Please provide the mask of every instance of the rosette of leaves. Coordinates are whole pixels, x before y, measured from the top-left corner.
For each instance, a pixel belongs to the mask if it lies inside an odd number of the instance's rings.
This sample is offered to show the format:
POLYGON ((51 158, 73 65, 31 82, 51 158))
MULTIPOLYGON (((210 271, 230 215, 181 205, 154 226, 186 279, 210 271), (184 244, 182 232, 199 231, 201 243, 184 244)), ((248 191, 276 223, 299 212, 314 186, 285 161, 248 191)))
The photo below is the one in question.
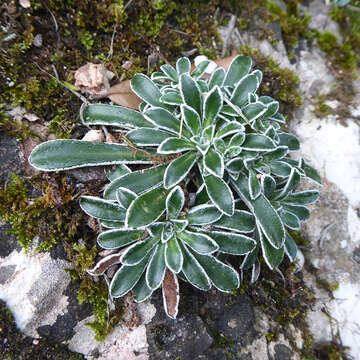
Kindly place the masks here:
MULTIPOLYGON (((213 284, 218 289, 225 292, 237 289, 239 285, 239 274, 231 267, 218 259, 213 254, 219 252, 227 254, 246 255, 255 249, 256 243, 252 238, 235 232, 223 232, 222 229, 252 232, 256 223, 250 213, 238 211, 235 216, 238 221, 234 229, 229 229, 229 221, 223 221, 221 212, 213 205, 202 205, 193 207, 188 211, 182 211, 185 203, 185 195, 180 186, 176 186, 170 191, 163 188, 158 188, 159 192, 166 193, 165 209, 159 220, 144 228, 124 227, 131 209, 141 203, 144 197, 127 188, 119 187, 116 194, 116 202, 88 196, 81 197, 80 207, 88 214, 102 221, 104 226, 116 228, 101 233, 97 240, 100 247, 109 250, 120 250, 102 259, 89 273, 93 275, 103 275, 108 268, 116 264, 122 264, 110 283, 110 293, 112 297, 120 297, 133 290, 136 301, 140 302, 145 300, 151 295, 153 291, 162 286, 165 312, 171 317, 176 317, 179 298, 179 292, 177 275, 194 286, 202 290, 209 290, 213 284), (203 230, 202 226, 212 224, 219 229, 211 232, 203 230)), ((152 201, 157 201, 152 192, 146 192, 145 196, 150 195, 152 201)), ((117 179, 123 179, 128 175, 124 175, 117 179)))
MULTIPOLYGON (((86 125, 107 126, 119 132, 123 142, 119 144, 96 144, 78 140, 57 140, 44 143, 35 148, 29 160, 33 166, 46 171, 61 170, 84 166, 120 164, 109 177, 110 182, 103 194, 104 199, 86 198, 88 205, 94 203, 94 212, 87 210, 88 214, 100 219, 106 227, 137 233, 140 237, 131 242, 135 248, 141 244, 155 244, 142 259, 142 269, 133 280, 134 292, 140 282, 153 289, 146 281, 146 275, 156 249, 166 247, 161 235, 166 228, 177 241, 183 257, 188 253, 195 258, 211 283, 216 284, 199 259, 203 255, 219 261, 215 254, 228 254, 242 256, 240 270, 252 269, 252 281, 259 275, 259 255, 271 269, 277 269, 286 253, 291 262, 295 260, 297 248, 287 229, 298 229, 301 222, 307 220, 309 212, 305 205, 317 200, 318 190, 298 191, 301 177, 320 184, 319 174, 302 159, 295 160, 289 155, 300 148, 296 137, 286 132, 284 126, 285 118, 279 111, 279 103, 270 97, 256 94, 263 77, 260 70, 252 70, 252 60, 246 56, 236 56, 227 72, 222 68, 216 69, 208 80, 203 74, 210 62, 204 61, 192 71, 188 58, 180 58, 174 67, 165 64, 150 78, 142 74, 135 75, 131 82, 132 91, 143 100, 138 111, 117 106, 102 104, 90 104, 81 111, 81 117, 86 125), (183 230, 198 234, 199 247, 203 236, 207 236, 218 245, 214 252, 202 254, 181 239, 179 226, 186 223, 183 230), (167 209, 169 195, 181 192, 186 195, 186 203, 176 218, 167 209), (200 224, 191 223, 189 216, 199 208, 210 209, 219 217, 200 224), (251 243, 252 248, 246 251, 233 249, 251 243), (122 192, 127 194, 126 206, 118 196, 122 192), (125 164, 136 167, 131 171, 125 164), (98 205, 103 208, 99 217, 98 205), (156 231, 160 227, 160 235, 156 231)), ((167 267, 174 282, 174 269, 167 267)), ((183 269, 177 274, 187 280, 183 269)))

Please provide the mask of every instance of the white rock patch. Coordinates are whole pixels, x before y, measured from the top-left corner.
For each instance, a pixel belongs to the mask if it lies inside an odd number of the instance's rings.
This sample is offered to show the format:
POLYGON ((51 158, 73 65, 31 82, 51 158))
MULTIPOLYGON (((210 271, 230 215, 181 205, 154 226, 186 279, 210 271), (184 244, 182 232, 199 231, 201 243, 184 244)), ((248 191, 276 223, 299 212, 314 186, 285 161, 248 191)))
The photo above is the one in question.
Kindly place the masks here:
POLYGON ((14 316, 18 328, 24 332, 27 336, 37 337, 39 336, 36 329, 40 326, 54 324, 58 315, 64 314, 68 305, 68 298, 62 294, 68 285, 71 279, 64 269, 72 266, 68 262, 61 260, 55 260, 51 258, 49 253, 38 253, 26 255, 23 250, 19 252, 15 250, 10 255, 3 259, 0 259, 0 272, 4 269, 13 266, 14 270, 10 277, 0 285, 0 299, 6 302, 7 306, 14 316))

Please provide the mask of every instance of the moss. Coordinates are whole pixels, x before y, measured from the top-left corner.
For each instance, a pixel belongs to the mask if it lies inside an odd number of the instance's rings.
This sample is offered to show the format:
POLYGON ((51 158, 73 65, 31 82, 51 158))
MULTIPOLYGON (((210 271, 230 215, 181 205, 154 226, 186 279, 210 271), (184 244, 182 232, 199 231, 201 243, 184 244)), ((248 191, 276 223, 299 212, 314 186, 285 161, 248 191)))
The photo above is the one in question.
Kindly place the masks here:
POLYGON ((94 321, 86 324, 88 326, 94 331, 95 339, 99 342, 104 341, 106 337, 122 319, 123 315, 123 308, 119 302, 114 310, 110 310, 108 306, 108 287, 103 277, 96 282, 85 272, 95 265, 95 261, 98 251, 95 245, 89 249, 83 244, 67 244, 68 254, 74 265, 74 269, 69 269, 68 271, 73 281, 81 282, 77 296, 79 304, 86 302, 91 304, 94 317, 94 321))
POLYGON ((335 291, 339 288, 339 283, 337 282, 333 284, 331 284, 327 281, 324 279, 320 279, 319 276, 316 280, 316 284, 318 287, 323 289, 331 293, 335 291))
POLYGON ((342 45, 339 43, 337 38, 334 34, 328 31, 321 33, 319 32, 317 36, 318 45, 322 51, 326 53, 331 63, 335 70, 340 71, 340 70, 350 72, 355 74, 355 70, 359 61, 359 57, 354 50, 351 44, 345 41, 342 45))
POLYGON ((293 71, 287 68, 281 68, 278 62, 271 58, 264 55, 257 49, 252 48, 248 46, 242 46, 239 51, 245 55, 249 55, 253 60, 257 68, 261 69, 263 73, 263 80, 259 92, 264 95, 268 95, 280 101, 280 111, 287 115, 291 116, 295 108, 304 106, 303 105, 302 97, 299 91, 299 78, 293 71))
MULTIPOLYGON (((355 11, 349 7, 344 7, 340 8, 333 5, 330 15, 333 19, 338 22, 342 36, 344 37, 344 43, 350 46, 357 56, 359 55, 360 51, 360 23, 359 12, 355 11)), ((360 0, 353 0, 349 2, 353 6, 360 8, 360 0)))
POLYGON ((45 174, 40 175, 31 179, 31 184, 26 182, 16 174, 10 175, 11 183, 0 189, 0 217, 10 224, 9 234, 16 236, 18 241, 25 250, 29 248, 35 236, 39 236, 42 241, 38 248, 39 251, 49 250, 57 241, 72 241, 77 230, 84 215, 77 209, 77 203, 72 199, 73 191, 64 177, 59 176, 50 180, 49 176, 45 174), (28 194, 30 185, 37 187, 43 194, 35 198, 30 198, 28 194))
POLYGON ((311 20, 311 16, 307 13, 303 14, 300 14, 297 0, 286 0, 286 12, 276 3, 272 1, 267 1, 266 6, 269 13, 267 21, 274 21, 278 20, 280 24, 282 31, 283 38, 286 46, 290 54, 292 53, 292 49, 298 46, 298 42, 300 38, 309 39, 313 39, 317 33, 309 29, 308 25, 311 20))
POLYGON ((47 339, 40 339, 35 342, 33 338, 27 337, 17 329, 15 322, 11 313, 6 307, 4 302, 0 301, 0 341, 2 345, 0 348, 0 356, 2 359, 15 360, 22 359, 22 360, 45 359, 70 360, 78 360, 85 359, 83 355, 69 351, 66 346, 49 342, 47 339))

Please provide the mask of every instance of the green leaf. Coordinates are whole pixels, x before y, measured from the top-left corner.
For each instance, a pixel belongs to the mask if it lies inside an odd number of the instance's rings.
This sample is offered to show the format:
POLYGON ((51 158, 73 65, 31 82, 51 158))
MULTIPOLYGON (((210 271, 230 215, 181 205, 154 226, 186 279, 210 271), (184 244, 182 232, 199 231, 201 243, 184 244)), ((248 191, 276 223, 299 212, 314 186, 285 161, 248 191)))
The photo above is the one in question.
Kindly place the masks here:
POLYGON ((191 75, 194 79, 199 79, 205 72, 208 66, 211 62, 210 60, 205 60, 201 62, 200 62, 192 72, 191 75))
POLYGON ((281 219, 286 227, 291 229, 294 230, 299 230, 300 228, 300 222, 296 215, 292 214, 292 213, 282 209, 279 213, 281 219))
POLYGON ((243 143, 245 139, 245 134, 246 133, 240 132, 236 134, 230 139, 229 145, 230 149, 232 147, 240 147, 243 143))
POLYGON ((267 200, 263 194, 260 194, 256 201, 251 199, 246 178, 240 175, 237 180, 232 182, 240 196, 255 216, 258 225, 264 233, 266 237, 270 242, 272 246, 278 249, 282 247, 285 240, 285 230, 282 222, 279 216, 268 200, 267 200))
POLYGON ((91 196, 82 196, 79 202, 81 209, 88 215, 99 219, 106 220, 124 221, 125 215, 125 210, 120 206, 112 202, 104 200, 103 199, 91 196))
POLYGON ((214 124, 221 109, 222 108, 223 100, 222 94, 219 88, 220 87, 215 86, 206 96, 204 102, 204 119, 203 126, 204 128, 210 125, 214 124))
POLYGON ((281 263, 283 259, 284 253, 284 246, 278 249, 273 247, 266 237, 261 233, 261 229, 257 231, 260 232, 260 242, 264 259, 266 263, 271 270, 273 270, 278 267, 281 263))
POLYGON ((162 188, 156 188, 141 195, 133 201, 127 211, 125 221, 126 227, 131 227, 136 228, 149 225, 154 222, 164 213, 166 206, 166 198, 169 192, 162 188))
POLYGON ((260 70, 256 69, 258 70, 255 70, 251 73, 256 76, 259 84, 261 84, 263 78, 263 74, 260 70))
POLYGON ((251 269, 256 262, 258 256, 259 250, 259 246, 256 246, 254 250, 245 255, 245 257, 240 267, 241 270, 247 270, 251 269))
POLYGON ((159 239, 150 237, 147 238, 134 244, 127 248, 121 258, 121 262, 125 265, 132 266, 137 264, 143 260, 151 251, 159 241, 159 239))
POLYGON ((84 123, 91 125, 104 125, 124 128, 131 129, 131 128, 146 127, 150 128, 154 126, 147 121, 141 113, 137 111, 119 106, 103 104, 90 104, 86 106, 82 114, 84 123))
POLYGON ((177 71, 170 65, 169 64, 165 64, 161 66, 160 65, 160 69, 167 75, 170 80, 176 83, 177 83, 179 79, 177 71))
POLYGON ((164 107, 164 104, 160 103, 160 98, 162 95, 156 84, 145 75, 143 74, 137 74, 132 78, 131 83, 131 88, 134 93, 146 102, 153 106, 158 107, 164 107))
POLYGON ((270 163, 266 165, 268 165, 270 169, 272 174, 279 177, 287 177, 290 175, 292 168, 290 165, 283 161, 273 161, 270 163))
POLYGON ((244 233, 249 233, 254 231, 255 225, 255 220, 254 216, 250 213, 246 211, 240 210, 235 210, 234 215, 232 216, 228 216, 224 215, 216 222, 213 225, 220 228, 232 231, 238 231, 244 233))
POLYGON ((265 151, 272 150, 276 148, 276 146, 272 140, 268 137, 263 135, 257 134, 246 134, 245 140, 243 144, 242 143, 242 148, 249 151, 265 151))
POLYGON ((300 149, 300 145, 298 139, 293 135, 285 133, 278 133, 280 141, 279 145, 286 146, 288 147, 290 151, 297 151, 300 149))
POLYGON ((104 165, 109 165, 122 163, 133 164, 144 164, 151 163, 151 159, 146 155, 142 153, 133 151, 126 146, 118 144, 100 143, 78 140, 69 140, 64 139, 60 140, 54 140, 45 142, 35 147, 29 158, 29 163, 37 169, 44 171, 53 171, 64 170, 82 167, 104 165))
POLYGON ((256 248, 256 244, 255 240, 247 236, 233 233, 226 232, 212 231, 210 232, 204 231, 201 232, 208 235, 218 244, 220 252, 235 255, 245 255, 256 248))
POLYGON ((156 146, 160 144, 165 140, 174 136, 172 133, 158 129, 143 128, 139 128, 131 131, 126 134, 126 138, 132 143, 137 146, 156 146))
POLYGON ((264 115, 267 109, 266 106, 259 102, 255 102, 257 103, 252 103, 246 106, 242 109, 242 111, 244 115, 248 120, 250 122, 252 122, 260 117, 264 115))
POLYGON ((141 277, 144 271, 149 259, 148 255, 138 264, 134 266, 129 266, 123 265, 116 273, 109 286, 111 296, 115 298, 121 297, 130 291, 134 287, 141 277))
POLYGON ((300 205, 293 205, 285 204, 281 204, 284 210, 288 211, 297 216, 300 221, 307 221, 310 217, 310 212, 308 208, 304 206, 300 205))
POLYGON ((126 188, 122 187, 119 187, 116 195, 118 203, 125 209, 129 209, 128 208, 133 200, 137 197, 136 193, 126 188))
POLYGON ((258 87, 258 81, 256 76, 252 74, 249 74, 241 79, 236 86, 232 94, 230 101, 234 104, 240 107, 244 106, 248 101, 248 97, 249 93, 255 93, 258 87))
POLYGON ((168 195, 166 200, 166 204, 167 216, 172 219, 176 219, 179 215, 184 205, 185 199, 184 193, 182 190, 180 186, 176 186, 176 187, 172 189, 168 195))
POLYGON ((167 189, 177 184, 185 178, 189 172, 196 162, 197 158, 197 152, 191 151, 177 158, 170 163, 166 169, 164 176, 164 187, 167 189))
POLYGON ((218 177, 222 178, 224 173, 224 162, 223 158, 219 153, 214 150, 210 148, 206 154, 203 158, 204 166, 207 171, 211 174, 218 177))
POLYGON ((285 252, 291 262, 295 261, 296 260, 297 250, 297 246, 295 242, 288 232, 286 232, 285 245, 285 252))
POLYGON ((161 165, 149 168, 133 172, 125 175, 115 180, 108 185, 104 192, 104 198, 110 200, 116 200, 116 194, 118 189, 122 187, 126 188, 136 193, 136 194, 140 194, 150 189, 160 186, 162 183, 166 167, 165 165, 161 165))
POLYGON ((189 224, 194 225, 205 225, 213 223, 218 220, 219 220, 222 215, 222 212, 221 212, 214 206, 206 204, 202 204, 204 205, 199 205, 192 208, 190 210, 186 216, 186 218, 189 222, 189 224))
POLYGON ((161 243, 157 245, 148 265, 146 273, 146 281, 148 286, 153 290, 158 288, 161 284, 164 278, 165 274, 166 267, 165 262, 165 244, 161 243))
POLYGON ((172 271, 175 273, 179 273, 181 271, 183 263, 183 256, 177 240, 174 236, 173 238, 169 240, 166 244, 165 255, 166 266, 172 271))
POLYGON ((159 239, 160 239, 162 234, 165 223, 160 222, 156 222, 151 224, 147 227, 147 229, 150 234, 150 236, 155 237, 159 239))
POLYGON ((202 290, 209 290, 211 287, 211 283, 206 273, 199 263, 191 253, 186 247, 180 243, 180 246, 184 259, 182 271, 186 279, 194 286, 202 290))
POLYGON ((201 110, 202 106, 201 95, 199 88, 196 82, 192 79, 190 75, 186 74, 182 74, 180 77, 180 89, 182 97, 185 103, 192 108, 200 115, 201 115, 201 110))
POLYGON ((196 150, 196 148, 194 144, 187 140, 175 137, 171 137, 163 141, 160 145, 157 150, 159 154, 174 154, 189 150, 196 150))
POLYGON ((235 57, 231 63, 225 79, 224 86, 233 86, 246 75, 248 74, 250 70, 252 65, 252 61, 250 57, 246 56, 238 55, 240 56, 235 57))
POLYGON ((168 222, 164 225, 161 235, 161 239, 163 243, 165 243, 173 237, 174 233, 174 227, 172 223, 168 222))
POLYGON ((207 192, 210 198, 214 204, 220 211, 229 216, 233 215, 234 211, 234 200, 233 195, 229 187, 222 179, 212 175, 207 175, 209 176, 204 177, 204 180, 207 192))
POLYGON ((97 241, 100 247, 107 249, 115 249, 123 247, 141 239, 144 235, 144 231, 133 230, 123 229, 116 229, 114 230, 110 230, 102 233, 98 236, 97 241))
POLYGON ((190 107, 188 105, 184 104, 185 105, 181 105, 181 111, 182 117, 184 120, 184 122, 187 127, 191 132, 194 135, 198 135, 202 129, 200 117, 198 113, 190 107))
POLYGON ((245 130, 243 126, 239 122, 235 121, 233 121, 225 124, 216 132, 215 137, 218 138, 223 138, 229 135, 244 131, 245 130))
POLYGON ((220 67, 213 72, 209 81, 209 90, 211 90, 216 86, 222 87, 224 82, 226 73, 224 69, 220 67))
POLYGON ((214 286, 221 291, 227 292, 235 290, 239 287, 240 283, 239 277, 236 271, 231 267, 223 263, 212 256, 204 255, 194 254, 195 257, 200 264, 204 269, 214 286))
POLYGON ((261 194, 257 199, 252 202, 253 211, 256 218, 257 222, 261 228, 265 235, 272 245, 274 247, 278 249, 282 247, 285 240, 285 230, 282 222, 279 216, 268 200, 261 194))
POLYGON ((270 120, 272 120, 276 121, 280 123, 286 123, 286 121, 283 115, 279 113, 277 113, 270 117, 270 120))
POLYGON ((277 101, 273 101, 267 104, 266 103, 267 108, 266 112, 264 114, 264 118, 270 117, 276 114, 279 109, 279 102, 277 101))
POLYGON ((163 103, 171 105, 181 105, 182 103, 182 98, 180 94, 175 92, 169 92, 161 96, 160 101, 163 103))
MULTIPOLYGON (((170 132, 174 134, 179 135, 180 131, 180 121, 168 111, 164 109, 158 108, 152 108, 144 112, 144 116, 151 122, 155 125, 170 132)), ((184 127, 182 131, 184 136, 190 138, 192 134, 184 127)))
POLYGON ((261 187, 256 175, 257 175, 254 171, 250 170, 249 173, 248 184, 250 196, 252 200, 255 200, 261 193, 261 187))
POLYGON ((187 227, 189 223, 188 220, 178 220, 172 219, 171 222, 173 223, 175 230, 175 232, 180 232, 184 231, 186 227, 187 227))
POLYGON ((179 59, 178 59, 176 63, 176 68, 179 75, 186 73, 190 73, 191 65, 190 61, 187 57, 183 57, 179 59))
POLYGON ((219 247, 216 242, 212 240, 210 236, 206 235, 200 233, 192 232, 186 230, 182 232, 177 234, 178 239, 179 239, 194 250, 195 251, 200 254, 210 254, 217 250, 218 250, 219 247))
POLYGON ((307 191, 299 192, 288 195, 283 201, 285 203, 297 205, 303 205, 310 204, 316 201, 319 197, 319 192, 316 190, 309 190, 307 191))
POLYGON ((122 228, 124 225, 124 221, 116 221, 102 220, 101 223, 101 225, 107 228, 122 228))
POLYGON ((207 193, 207 192, 204 182, 199 188, 196 193, 195 201, 195 205, 199 205, 204 204, 210 201, 210 199, 207 193))
POLYGON ((285 185, 282 189, 280 193, 275 199, 281 199, 285 197, 297 188, 300 181, 300 176, 298 172, 293 168, 287 181, 285 185))
POLYGON ((307 178, 312 180, 316 183, 320 185, 322 185, 321 178, 318 172, 312 167, 304 162, 303 163, 302 168, 304 171, 307 178))
POLYGON ((114 169, 110 171, 106 174, 107 178, 111 181, 113 181, 118 178, 126 174, 131 173, 131 170, 124 164, 117 164, 114 169))
POLYGON ((153 291, 152 289, 151 289, 147 286, 145 273, 143 273, 140 279, 134 287, 133 290, 134 295, 135 299, 135 302, 139 303, 144 301, 146 300, 152 295, 153 291))
POLYGON ((262 155, 263 159, 266 161, 278 160, 284 158, 288 153, 289 152, 287 147, 285 146, 279 146, 274 150, 266 153, 262 155))
POLYGON ((265 196, 270 199, 272 198, 272 195, 276 188, 276 183, 274 179, 271 176, 267 175, 263 175, 261 179, 261 184, 262 190, 265 196))

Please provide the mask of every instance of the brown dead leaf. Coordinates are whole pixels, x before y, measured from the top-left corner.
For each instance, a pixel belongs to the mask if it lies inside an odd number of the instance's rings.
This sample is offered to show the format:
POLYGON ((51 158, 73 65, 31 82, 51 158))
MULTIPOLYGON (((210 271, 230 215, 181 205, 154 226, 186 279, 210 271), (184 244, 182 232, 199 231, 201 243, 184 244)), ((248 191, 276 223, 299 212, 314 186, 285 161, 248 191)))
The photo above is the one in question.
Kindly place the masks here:
POLYGON ((222 67, 227 71, 229 68, 232 61, 237 55, 238 54, 235 54, 229 57, 224 58, 220 58, 213 61, 218 65, 218 67, 222 67))
POLYGON ((120 263, 120 259, 122 254, 123 254, 123 250, 118 253, 109 255, 99 261, 95 266, 95 267, 86 271, 92 276, 96 276, 103 275, 105 272, 107 270, 112 266, 120 263))
POLYGON ((178 312, 179 296, 179 285, 177 277, 174 273, 167 269, 165 275, 162 285, 163 300, 165 312, 166 312, 168 316, 174 319, 176 318, 178 312))
MULTIPOLYGON (((232 61, 237 55, 238 54, 233 54, 232 56, 224 58, 220 58, 212 61, 218 66, 216 67, 222 67, 227 71, 229 68, 232 61)), ((211 73, 206 73, 201 77, 208 80, 211 76, 211 73)), ((193 71, 194 70, 196 66, 193 64, 191 66, 191 71, 193 71)), ((213 71, 216 69, 214 68, 212 71, 213 71)), ((204 58, 203 60, 205 60, 204 58)))
POLYGON ((125 80, 115 85, 110 88, 108 94, 108 98, 116 104, 122 106, 132 109, 137 110, 139 109, 139 106, 142 101, 135 93, 133 93, 130 87, 130 80, 125 80))
POLYGON ((94 98, 99 98, 106 97, 110 86, 109 81, 114 75, 114 74, 106 70, 103 64, 98 64, 89 63, 79 68, 75 73, 75 86, 79 87, 82 93, 86 93, 90 94, 94 98))
POLYGON ((119 142, 112 134, 108 132, 106 135, 105 142, 108 143, 119 143, 119 142))

